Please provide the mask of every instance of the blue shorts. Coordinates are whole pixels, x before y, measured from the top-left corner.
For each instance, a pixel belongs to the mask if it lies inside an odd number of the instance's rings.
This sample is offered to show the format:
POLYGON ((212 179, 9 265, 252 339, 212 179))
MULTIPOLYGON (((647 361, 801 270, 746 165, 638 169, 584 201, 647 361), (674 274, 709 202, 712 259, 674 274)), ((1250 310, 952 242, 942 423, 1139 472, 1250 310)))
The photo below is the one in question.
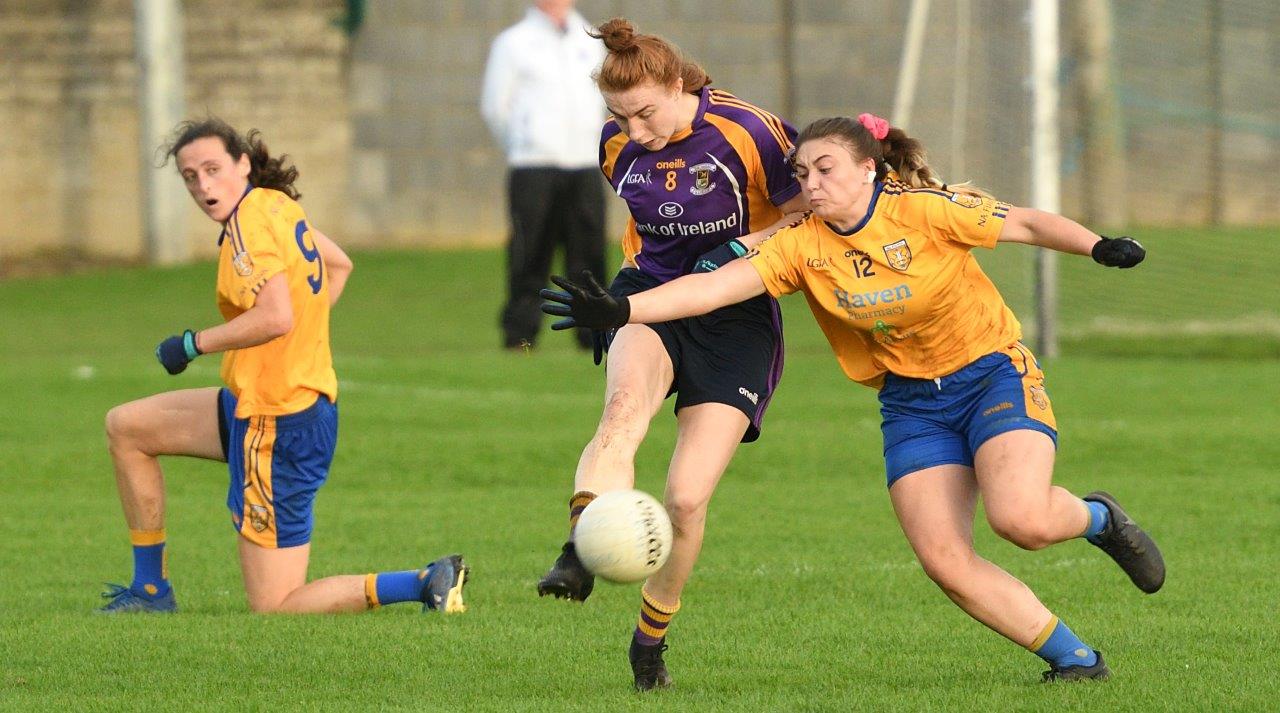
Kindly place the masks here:
POLYGON ((976 450, 986 441, 999 434, 1016 430, 1035 430, 1046 434, 1057 444, 1056 422, 1044 384, 1044 375, 1032 353, 1019 342, 1005 349, 986 355, 955 372, 937 379, 915 379, 888 374, 880 393, 887 484, 891 486, 904 475, 937 465, 958 464, 972 467, 976 450))
POLYGON ((230 475, 227 503, 234 528, 248 540, 262 547, 279 548, 299 546, 309 542, 313 524, 313 503, 317 492, 326 480, 336 444, 338 419, 336 405, 323 395, 313 405, 297 413, 281 416, 256 416, 246 419, 235 418, 236 397, 224 387, 219 394, 219 422, 223 448, 230 475))

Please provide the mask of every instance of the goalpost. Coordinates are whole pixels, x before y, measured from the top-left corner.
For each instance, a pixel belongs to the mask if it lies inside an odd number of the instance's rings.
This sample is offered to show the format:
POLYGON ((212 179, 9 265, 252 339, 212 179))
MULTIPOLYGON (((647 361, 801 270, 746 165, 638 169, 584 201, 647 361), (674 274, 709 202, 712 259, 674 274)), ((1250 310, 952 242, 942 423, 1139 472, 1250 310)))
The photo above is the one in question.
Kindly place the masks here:
MULTIPOLYGON (((1030 31, 1026 37, 1030 59, 1031 123, 1028 128, 1031 166, 1028 193, 1032 207, 1056 213, 1061 211, 1059 124, 1059 0, 1028 0, 1030 31)), ((895 125, 907 129, 912 121, 930 8, 930 0, 911 0, 896 87, 892 120, 895 125)), ((1037 350, 1042 356, 1051 357, 1058 355, 1057 318, 1057 254, 1050 250, 1038 248, 1035 261, 1033 289, 1037 350)), ((963 133, 969 76, 967 60, 968 50, 969 7, 967 2, 957 0, 956 63, 960 68, 955 77, 952 106, 952 169, 959 171, 963 161, 962 138, 955 135, 963 133)))
MULTIPOLYGON (((1031 0, 1031 22, 1030 43, 1032 75, 1033 118, 1031 132, 1031 207, 1054 213, 1061 212, 1059 117, 1058 73, 1059 69, 1059 0, 1031 0)), ((1057 252, 1040 247, 1036 252, 1036 264, 1034 284, 1035 306, 1037 318, 1037 350, 1043 357, 1056 357, 1059 351, 1057 332, 1057 283, 1058 275, 1057 252)))
POLYGON ((168 133, 183 117, 185 102, 183 19, 181 4, 176 0, 135 0, 136 59, 139 69, 138 92, 142 218, 148 259, 154 264, 166 265, 184 262, 190 258, 191 252, 185 228, 186 195, 174 171, 156 168, 157 148, 166 140, 168 133))

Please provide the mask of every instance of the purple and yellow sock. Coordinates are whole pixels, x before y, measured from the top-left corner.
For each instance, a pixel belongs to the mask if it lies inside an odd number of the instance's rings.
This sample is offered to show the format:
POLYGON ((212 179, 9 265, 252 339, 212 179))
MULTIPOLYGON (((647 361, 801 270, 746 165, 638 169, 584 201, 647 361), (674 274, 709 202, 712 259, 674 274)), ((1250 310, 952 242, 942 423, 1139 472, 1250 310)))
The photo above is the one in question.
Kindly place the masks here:
POLYGON ((1054 615, 1039 635, 1027 648, 1052 665, 1061 668, 1072 666, 1091 666, 1097 662, 1097 653, 1081 640, 1062 622, 1054 615))
POLYGON ((642 588, 642 603, 634 638, 640 645, 651 646, 661 643, 664 637, 668 626, 680 607, 679 601, 670 605, 664 604, 658 601, 642 588))
POLYGON ((420 600, 424 582, 429 573, 429 568, 418 570, 410 570, 367 574, 365 581, 365 596, 368 607, 372 609, 383 605, 420 600))
POLYGON ((570 538, 571 540, 578 520, 582 512, 590 502, 596 498, 596 494, 589 491, 578 491, 572 496, 569 504, 570 508, 570 538))
POLYGON ((133 551, 135 570, 130 589, 134 594, 150 598, 163 596, 169 592, 170 586, 167 576, 167 560, 165 550, 165 529, 158 530, 130 530, 130 537, 133 551))

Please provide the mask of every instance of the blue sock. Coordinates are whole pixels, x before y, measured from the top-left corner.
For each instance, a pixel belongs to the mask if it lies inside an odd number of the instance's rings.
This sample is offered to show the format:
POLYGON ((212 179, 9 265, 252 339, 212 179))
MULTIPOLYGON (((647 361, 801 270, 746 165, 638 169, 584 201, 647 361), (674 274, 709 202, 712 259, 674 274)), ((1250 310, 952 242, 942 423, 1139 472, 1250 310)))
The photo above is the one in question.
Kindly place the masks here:
POLYGON ((407 570, 394 572, 384 572, 373 575, 374 579, 373 587, 376 598, 371 604, 381 605, 420 600, 423 584, 427 570, 407 570))
POLYGON ((1109 511, 1103 503, 1095 501, 1083 501, 1088 508, 1090 519, 1086 529, 1082 536, 1090 541, 1096 543, 1098 537, 1106 527, 1109 521, 1109 511))
POLYGON ((134 558, 134 577, 129 589, 135 594, 150 598, 164 596, 170 589, 165 562, 165 537, 164 530, 152 531, 131 531, 131 539, 134 558))
POLYGON ((1054 617, 1030 648, 1037 655, 1054 666, 1061 668, 1077 665, 1090 666, 1097 662, 1096 652, 1081 640, 1061 621, 1054 617))

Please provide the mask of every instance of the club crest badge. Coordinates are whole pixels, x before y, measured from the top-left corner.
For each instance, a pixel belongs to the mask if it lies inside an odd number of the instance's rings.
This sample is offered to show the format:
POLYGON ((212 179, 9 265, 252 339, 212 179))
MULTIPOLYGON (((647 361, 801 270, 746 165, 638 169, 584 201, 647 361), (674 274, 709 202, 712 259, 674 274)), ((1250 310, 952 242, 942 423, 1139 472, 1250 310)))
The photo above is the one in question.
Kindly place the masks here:
POLYGON ((250 523, 255 532, 263 533, 270 525, 270 513, 264 505, 250 505, 248 515, 250 523))
POLYGON ((882 247, 889 265, 889 266, 895 270, 902 272, 907 270, 912 260, 912 253, 906 239, 903 239, 882 247))
POLYGON ((1036 406, 1042 410, 1048 410, 1048 400, 1046 390, 1041 386, 1030 386, 1028 390, 1032 401, 1036 406))
POLYGON ((248 277, 253 274, 254 264, 248 251, 241 251, 234 254, 232 261, 235 272, 242 277, 248 277))
POLYGON ((716 187, 716 183, 712 180, 713 174, 719 169, 714 163, 701 163, 693 166, 688 169, 689 173, 694 176, 694 185, 690 187, 690 192, 694 195, 705 195, 711 191, 716 187))
POLYGON ((974 208, 980 206, 982 202, 981 196, 961 193, 954 193, 949 197, 952 202, 962 207, 969 208, 974 208))

